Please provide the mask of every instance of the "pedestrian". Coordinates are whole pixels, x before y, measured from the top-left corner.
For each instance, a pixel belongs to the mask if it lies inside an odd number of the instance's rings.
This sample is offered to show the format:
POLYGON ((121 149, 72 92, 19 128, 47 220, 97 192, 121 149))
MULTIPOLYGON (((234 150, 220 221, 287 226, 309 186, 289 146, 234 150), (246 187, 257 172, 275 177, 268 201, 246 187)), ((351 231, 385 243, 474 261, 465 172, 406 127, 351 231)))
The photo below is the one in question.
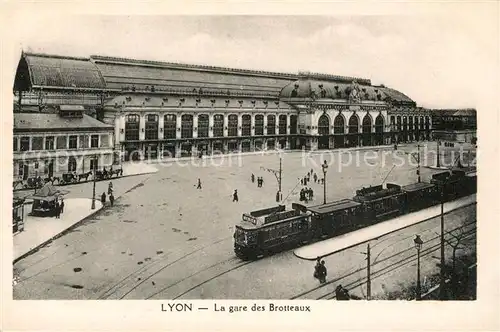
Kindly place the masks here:
POLYGON ((302 177, 300 181, 302 186, 304 185, 304 180, 302 177))
POLYGON ((251 175, 251 182, 254 183, 255 181, 255 177, 253 173, 251 175))
POLYGON ((101 202, 103 206, 104 206, 104 205, 106 201, 106 194, 104 191, 101 196, 101 202))
POLYGON ((234 190, 233 197, 233 202, 238 202, 238 195, 237 190, 234 190))
POLYGON ((326 261, 322 260, 319 267, 319 280, 322 284, 326 282, 327 273, 327 269, 325 265, 325 262, 326 261))
POLYGON ((202 189, 201 180, 199 177, 198 180, 197 189, 202 189))
POLYGON ((261 188, 263 185, 263 177, 261 177, 261 188))
POLYGON ((55 206, 55 211, 54 209, 55 215, 55 216, 58 220, 60 217, 60 205, 58 201, 56 201, 55 206))
POLYGON ((108 195, 111 195, 113 191, 113 186, 112 182, 109 182, 108 187, 108 195))
POLYGON ((299 197, 299 201, 304 201, 304 191, 302 188, 300 191, 299 197))
POLYGON ((64 211, 64 199, 61 198, 60 209, 60 210, 61 215, 64 211))
POLYGON ((314 173, 313 179, 314 177, 314 182, 317 183, 317 180, 318 178, 316 173, 314 173))
POLYGON ((308 189, 310 190, 310 198, 312 202, 314 195, 313 189, 312 188, 308 189))
POLYGON ((114 204, 114 197, 112 193, 109 195, 109 200, 112 207, 114 204))

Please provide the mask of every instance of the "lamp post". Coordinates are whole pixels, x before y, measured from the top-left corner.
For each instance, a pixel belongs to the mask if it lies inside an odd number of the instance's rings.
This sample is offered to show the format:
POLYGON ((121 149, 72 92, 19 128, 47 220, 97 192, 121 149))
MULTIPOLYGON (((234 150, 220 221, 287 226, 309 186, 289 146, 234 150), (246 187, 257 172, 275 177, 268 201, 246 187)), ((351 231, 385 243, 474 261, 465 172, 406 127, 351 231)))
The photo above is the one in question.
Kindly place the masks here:
POLYGON ((420 251, 422 247, 423 242, 418 234, 415 238, 414 240, 414 244, 417 251, 417 289, 416 300, 421 300, 421 291, 420 272, 420 251))
POLYGON ((93 158, 93 191, 91 209, 94 210, 95 208, 95 194, 96 176, 96 171, 97 155, 94 155, 93 158))
POLYGON ((446 181, 442 184, 441 199, 441 215, 440 226, 441 230, 440 239, 440 299, 443 300, 445 299, 445 251, 444 228, 444 199, 445 201, 444 193, 444 189, 446 181))
POLYGON ((324 198, 324 204, 326 204, 326 175, 328 167, 327 161, 325 159, 324 162, 322 165, 322 169, 324 176, 323 180, 324 198))

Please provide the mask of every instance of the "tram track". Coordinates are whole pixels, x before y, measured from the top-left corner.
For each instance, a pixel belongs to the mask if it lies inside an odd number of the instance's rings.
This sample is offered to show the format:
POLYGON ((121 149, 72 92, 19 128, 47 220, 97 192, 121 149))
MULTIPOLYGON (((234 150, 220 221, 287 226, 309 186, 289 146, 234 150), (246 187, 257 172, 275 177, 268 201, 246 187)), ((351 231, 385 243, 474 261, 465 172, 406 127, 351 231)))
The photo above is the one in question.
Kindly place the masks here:
MULTIPOLYGON (((403 267, 412 262, 416 261, 416 255, 411 255, 411 257, 408 257, 397 263, 403 263, 396 266, 396 263, 378 270, 371 275, 371 280, 373 280, 403 267), (406 262, 403 261, 409 260, 406 262)), ((366 276, 355 281, 350 283, 345 286, 346 289, 351 290, 361 286, 366 283, 367 279, 366 276)), ((421 258, 429 255, 435 252, 441 248, 439 244, 428 249, 423 253, 421 253, 421 258)), ((323 299, 333 292, 329 292, 316 300, 323 299)), ((464 237, 464 239, 469 237, 476 233, 471 233, 464 237)), ((334 299, 335 295, 328 298, 329 299, 334 299)))
POLYGON ((132 281, 133 285, 122 295, 118 296, 119 299, 122 299, 156 275, 173 265, 187 258, 196 253, 227 240, 231 239, 233 236, 229 236, 220 239, 209 244, 198 248, 187 253, 170 262, 167 263, 154 272, 141 279, 140 282, 134 282, 137 280, 138 276, 169 258, 169 256, 166 256, 160 259, 152 261, 148 264, 143 265, 142 267, 130 273, 114 284, 105 291, 99 295, 98 299, 108 299, 127 286, 132 281))
MULTIPOLYGON (((366 267, 362 267, 349 272, 341 276, 326 282, 326 283, 318 286, 306 291, 300 293, 290 298, 292 300, 298 299, 317 291, 327 288, 328 285, 338 282, 366 270, 366 267)), ((379 264, 380 264, 394 258, 414 249, 412 248, 407 248, 387 257, 385 257, 372 265, 372 268, 379 264)), ((476 221, 464 224, 445 232, 445 235, 449 235, 450 233, 459 229, 463 227, 467 227, 471 225, 475 225, 476 221)), ((425 241, 425 244, 435 240, 440 238, 440 235, 439 235, 425 241)), ((412 257, 416 257, 416 254, 413 254, 406 258, 412 257)), ((361 280, 366 279, 366 277, 361 277, 357 281, 361 280)), ((474 232, 477 227, 473 227, 472 231, 474 232)), ((427 230, 431 230, 435 228, 431 228, 427 230)))

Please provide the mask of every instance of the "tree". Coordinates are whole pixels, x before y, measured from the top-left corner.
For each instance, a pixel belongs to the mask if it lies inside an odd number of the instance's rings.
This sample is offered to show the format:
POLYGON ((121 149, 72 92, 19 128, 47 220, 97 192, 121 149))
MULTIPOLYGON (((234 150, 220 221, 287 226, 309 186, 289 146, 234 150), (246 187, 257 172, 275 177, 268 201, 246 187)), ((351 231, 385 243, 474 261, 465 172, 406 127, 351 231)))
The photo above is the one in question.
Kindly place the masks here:
POLYGON ((468 235, 464 225, 453 231, 449 232, 451 237, 447 239, 445 237, 445 241, 452 249, 452 257, 451 280, 451 285, 454 292, 456 295, 458 283, 456 269, 456 255, 458 250, 462 250, 466 248, 466 244, 468 238, 467 235, 468 235))

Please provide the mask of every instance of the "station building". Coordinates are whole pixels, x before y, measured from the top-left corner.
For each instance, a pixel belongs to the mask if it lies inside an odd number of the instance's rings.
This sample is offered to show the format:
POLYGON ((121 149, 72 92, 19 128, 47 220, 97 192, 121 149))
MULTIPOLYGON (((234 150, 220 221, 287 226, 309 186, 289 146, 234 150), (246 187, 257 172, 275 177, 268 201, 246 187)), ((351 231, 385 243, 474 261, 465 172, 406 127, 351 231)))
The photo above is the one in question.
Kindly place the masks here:
POLYGON ((432 121, 429 111, 420 107, 405 94, 382 85, 376 86, 368 79, 303 72, 298 74, 273 72, 96 56, 79 58, 27 53, 23 53, 19 62, 14 89, 16 104, 14 112, 24 113, 28 107, 34 107, 39 112, 47 112, 62 105, 76 105, 98 121, 112 126, 114 161, 178 157, 205 154, 258 151, 278 148, 312 150, 388 144, 431 139, 432 121))

